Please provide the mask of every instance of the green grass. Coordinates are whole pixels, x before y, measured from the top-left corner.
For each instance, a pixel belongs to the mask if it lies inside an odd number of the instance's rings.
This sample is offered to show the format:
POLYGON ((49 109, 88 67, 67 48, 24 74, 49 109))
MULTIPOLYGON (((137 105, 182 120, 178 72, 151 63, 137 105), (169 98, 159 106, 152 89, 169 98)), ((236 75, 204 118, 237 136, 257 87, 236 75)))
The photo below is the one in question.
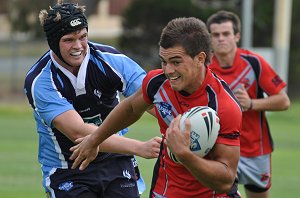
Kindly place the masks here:
MULTIPOLYGON (((1 128, 0 149, 0 189, 1 197, 8 198, 14 198, 18 197, 27 198, 38 198, 45 197, 41 182, 41 175, 40 166, 37 161, 37 135, 35 129, 35 125, 31 110, 27 104, 0 104, 0 124, 1 128)), ((300 133, 298 120, 298 116, 300 112, 300 101, 292 103, 289 111, 269 113, 268 115, 275 145, 275 151, 272 158, 273 164, 273 179, 271 193, 271 198, 294 197, 298 197, 299 193, 300 173, 299 169, 300 159, 300 133)), ((159 135, 159 130, 158 125, 155 119, 146 114, 139 122, 130 127, 131 132, 127 136, 145 141, 154 136, 159 135)), ((146 160, 138 157, 139 165, 143 176, 147 184, 147 191, 141 196, 147 198, 152 176, 152 171, 155 160, 146 160)), ((239 190, 244 194, 242 186, 239 190)))

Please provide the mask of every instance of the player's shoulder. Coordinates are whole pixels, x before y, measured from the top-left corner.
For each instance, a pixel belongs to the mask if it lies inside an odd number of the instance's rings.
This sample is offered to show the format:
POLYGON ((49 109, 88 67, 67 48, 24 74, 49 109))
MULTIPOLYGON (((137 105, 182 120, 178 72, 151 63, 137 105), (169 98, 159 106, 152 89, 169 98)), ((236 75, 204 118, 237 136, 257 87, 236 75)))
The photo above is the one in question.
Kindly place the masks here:
POLYGON ((166 78, 162 70, 163 69, 156 69, 154 70, 150 70, 147 74, 144 79, 144 82, 147 84, 154 84, 161 83, 161 82, 166 80, 166 78))
POLYGON ((41 72, 43 72, 48 71, 44 68, 46 67, 52 63, 50 53, 50 51, 47 51, 44 55, 39 58, 31 67, 27 73, 25 77, 25 80, 29 80, 31 81, 41 74, 41 72))
POLYGON ((109 45, 97 43, 95 42, 89 41, 88 44, 91 50, 93 51, 97 51, 103 53, 119 54, 122 54, 114 47, 109 45))
POLYGON ((261 59, 259 60, 263 59, 262 55, 261 55, 257 52, 256 51, 242 48, 238 48, 237 54, 238 52, 240 55, 241 56, 250 58, 261 59))
POLYGON ((163 69, 157 69, 155 70, 150 70, 147 74, 143 80, 142 88, 144 93, 150 97, 150 98, 154 98, 153 97, 161 87, 163 84, 167 79, 162 70, 163 69))
POLYGON ((147 76, 151 76, 151 77, 160 75, 164 75, 163 70, 161 69, 156 69, 148 71, 147 76))

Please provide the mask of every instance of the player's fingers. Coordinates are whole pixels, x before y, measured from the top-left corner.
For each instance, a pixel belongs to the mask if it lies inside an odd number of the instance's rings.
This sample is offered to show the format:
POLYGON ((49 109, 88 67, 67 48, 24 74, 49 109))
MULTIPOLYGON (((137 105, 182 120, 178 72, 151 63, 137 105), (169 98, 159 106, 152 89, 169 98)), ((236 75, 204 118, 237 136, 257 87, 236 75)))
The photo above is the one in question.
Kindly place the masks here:
POLYGON ((79 138, 75 140, 75 144, 76 142, 77 144, 82 142, 85 138, 86 137, 81 137, 83 138, 79 138))
POLYGON ((154 137, 154 139, 157 143, 161 144, 162 140, 162 138, 160 137, 154 137))
POLYGON ((83 162, 82 160, 81 166, 80 164, 79 170, 83 170, 89 165, 90 161, 87 157, 83 162))
POLYGON ((183 115, 179 114, 176 119, 176 126, 179 130, 180 126, 180 121, 182 117, 182 116, 183 115))
POLYGON ((78 156, 76 152, 73 152, 69 158, 71 160, 75 160, 73 159, 77 158, 77 156, 78 156))
POLYGON ((71 168, 73 169, 77 168, 82 161, 83 161, 84 157, 81 156, 83 155, 80 155, 76 156, 76 157, 73 163, 71 168))
POLYGON ((184 120, 186 130, 190 131, 191 129, 191 123, 189 118, 187 118, 186 120, 185 118, 185 122, 184 120))
POLYGON ((178 124, 182 116, 180 113, 175 119, 175 124, 178 124))
POLYGON ((161 149, 157 148, 155 150, 155 157, 158 157, 160 150, 161 149))
POLYGON ((189 118, 187 118, 187 120, 186 118, 184 122, 185 126, 185 130, 187 130, 185 132, 186 136, 190 137, 191 127, 191 123, 189 118))
POLYGON ((78 144, 74 146, 69 149, 72 153, 73 152, 73 154, 72 154, 73 156, 75 149, 76 151, 79 146, 79 144, 78 144))
POLYGON ((176 118, 174 118, 171 122, 168 128, 173 128, 174 123, 176 118))
POLYGON ((180 114, 175 118, 173 119, 171 123, 169 128, 171 129, 170 133, 172 131, 173 133, 173 130, 178 130, 179 129, 179 125, 181 117, 181 114, 180 114))

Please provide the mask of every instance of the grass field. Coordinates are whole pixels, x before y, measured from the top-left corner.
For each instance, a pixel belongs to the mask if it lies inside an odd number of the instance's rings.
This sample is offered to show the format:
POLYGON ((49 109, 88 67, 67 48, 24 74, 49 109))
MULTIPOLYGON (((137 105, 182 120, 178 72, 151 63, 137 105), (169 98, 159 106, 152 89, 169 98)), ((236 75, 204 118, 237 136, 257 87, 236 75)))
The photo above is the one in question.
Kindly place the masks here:
MULTIPOLYGON (((18 197, 27 198, 38 198, 45 197, 41 183, 41 177, 40 166, 37 161, 37 135, 35 131, 35 124, 33 119, 31 110, 27 104, 0 104, 0 124, 1 128, 0 149, 0 197, 7 198, 14 198, 18 197)), ((300 124, 298 121, 298 116, 300 113, 300 101, 296 102, 292 100, 292 105, 288 111, 283 112, 269 113, 268 115, 275 145, 275 151, 273 155, 273 180, 271 194, 271 198, 294 197, 299 197, 300 190, 299 186, 300 180, 300 172, 299 168, 300 160, 300 124)), ((146 140, 156 135, 159 135, 159 130, 155 119, 145 114, 139 122, 130 127, 131 131, 128 135, 137 139, 146 140)), ((147 192, 141 197, 148 197, 149 188, 152 174, 152 170, 155 160, 146 160, 138 158, 139 164, 144 178, 148 186, 147 192)), ((243 195, 242 187, 241 191, 243 195)))

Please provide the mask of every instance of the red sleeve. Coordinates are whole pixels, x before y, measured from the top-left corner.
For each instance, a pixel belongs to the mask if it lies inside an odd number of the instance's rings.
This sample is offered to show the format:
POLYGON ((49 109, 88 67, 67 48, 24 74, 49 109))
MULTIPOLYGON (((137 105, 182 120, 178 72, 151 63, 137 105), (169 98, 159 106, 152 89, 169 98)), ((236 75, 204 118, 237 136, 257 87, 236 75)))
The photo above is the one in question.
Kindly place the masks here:
POLYGON ((153 101, 149 98, 148 93, 149 84, 152 78, 157 75, 160 74, 161 74, 162 70, 160 69, 156 69, 158 70, 153 70, 149 71, 143 80, 142 86, 143 96, 145 101, 149 104, 153 104, 153 101))
POLYGON ((261 73, 259 77, 259 84, 264 91, 269 95, 273 95, 279 93, 285 86, 286 88, 286 83, 282 80, 272 67, 270 66, 268 62, 264 60, 261 56, 258 55, 259 60, 261 63, 261 73))
POLYGON ((242 113, 240 108, 236 101, 231 98, 228 100, 226 100, 226 97, 223 97, 222 102, 219 103, 219 108, 218 115, 220 119, 220 128, 219 135, 217 139, 216 143, 218 143, 235 146, 240 146, 240 140, 239 138, 241 129, 242 117, 242 113))

